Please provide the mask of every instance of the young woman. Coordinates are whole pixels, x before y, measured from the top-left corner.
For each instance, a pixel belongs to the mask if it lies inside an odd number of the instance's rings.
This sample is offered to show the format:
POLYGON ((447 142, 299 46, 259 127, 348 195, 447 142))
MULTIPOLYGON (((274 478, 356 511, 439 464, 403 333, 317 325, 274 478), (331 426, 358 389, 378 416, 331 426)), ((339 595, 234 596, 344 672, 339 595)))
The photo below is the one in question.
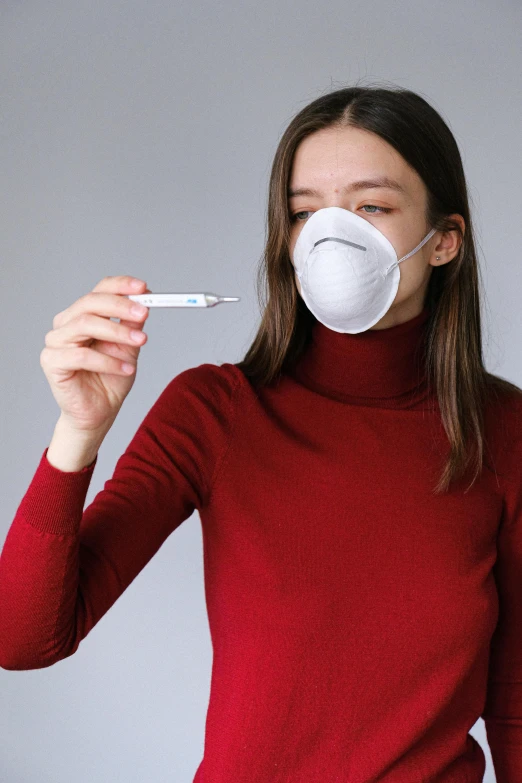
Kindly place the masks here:
POLYGON ((270 177, 267 241, 261 268, 268 288, 258 333, 242 362, 190 367, 171 380, 144 419, 104 488, 82 513, 98 450, 134 381, 119 366, 123 358, 136 366, 139 350, 129 329, 141 331, 146 315, 135 314, 126 294, 150 289, 131 287, 129 278, 107 278, 55 318, 40 360, 62 414, 9 530, 0 559, 0 661, 4 669, 37 669, 68 658, 178 526, 197 509, 203 530, 205 586, 214 656, 204 755, 194 778, 199 783, 371 783, 480 783, 486 767, 483 751, 468 731, 482 715, 499 782, 520 783, 522 774, 522 393, 518 387, 485 371, 482 356, 478 268, 465 177, 457 143, 443 119, 422 97, 408 90, 358 86, 337 90, 314 100, 294 117, 279 143, 270 177))

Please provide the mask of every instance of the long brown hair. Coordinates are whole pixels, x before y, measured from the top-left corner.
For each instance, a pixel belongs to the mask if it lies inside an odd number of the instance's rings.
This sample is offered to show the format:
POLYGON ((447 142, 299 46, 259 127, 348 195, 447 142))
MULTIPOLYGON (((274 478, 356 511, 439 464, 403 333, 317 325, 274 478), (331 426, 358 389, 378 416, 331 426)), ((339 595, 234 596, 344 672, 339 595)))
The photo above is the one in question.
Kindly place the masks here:
POLYGON ((426 224, 440 231, 457 230, 462 240, 458 255, 449 263, 433 268, 424 301, 429 307, 424 358, 428 380, 436 395, 443 425, 450 443, 450 454, 434 493, 446 492, 454 478, 463 476, 474 457, 475 472, 470 487, 482 471, 485 445, 484 408, 490 394, 522 394, 522 390, 511 382, 486 372, 483 361, 480 305, 479 272, 467 188, 461 157, 455 138, 442 117, 423 97, 406 88, 358 85, 335 90, 315 99, 296 114, 284 132, 277 148, 270 174, 265 246, 258 269, 256 287, 262 316, 258 331, 243 360, 235 364, 255 384, 269 384, 294 365, 308 345, 315 318, 299 296, 289 255, 291 225, 287 195, 294 154, 300 142, 309 135, 323 128, 353 126, 375 133, 396 149, 421 177, 428 191, 426 224), (453 213, 461 214, 465 222, 464 236, 458 222, 448 216, 453 213))

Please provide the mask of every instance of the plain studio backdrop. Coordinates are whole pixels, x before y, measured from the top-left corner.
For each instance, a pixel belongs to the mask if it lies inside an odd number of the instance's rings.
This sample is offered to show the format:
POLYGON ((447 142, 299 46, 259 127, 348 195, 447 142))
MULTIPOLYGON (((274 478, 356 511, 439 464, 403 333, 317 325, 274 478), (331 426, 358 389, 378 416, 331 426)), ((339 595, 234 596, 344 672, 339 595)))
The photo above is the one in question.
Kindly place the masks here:
MULTIPOLYGON (((202 310, 152 310, 144 328, 150 337, 140 354, 136 381, 100 451, 86 501, 87 506, 107 480, 145 414, 169 381, 183 369, 204 363, 239 362, 254 336, 259 318, 254 275, 262 252, 269 171, 279 138, 292 116, 316 96, 358 81, 406 87, 422 94, 446 119, 460 147, 469 184, 486 297, 483 319, 487 369, 522 385, 522 291, 521 236, 522 194, 521 8, 517 0, 442 2, 438 0, 359 3, 333 0, 201 2, 56 0, 4 1, 0 8, 1 157, 2 165, 0 225, 2 322, 2 543, 60 414, 38 360, 54 315, 91 290, 106 275, 133 274, 145 280, 152 291, 205 291, 241 297, 240 302, 202 310)), ((71 657, 47 669, 0 673, 0 780, 6 783, 191 782, 202 755, 212 656, 204 593, 201 528, 197 511, 178 528, 71 657)), ((482 721, 471 730, 487 755, 486 783, 495 780, 482 721)))

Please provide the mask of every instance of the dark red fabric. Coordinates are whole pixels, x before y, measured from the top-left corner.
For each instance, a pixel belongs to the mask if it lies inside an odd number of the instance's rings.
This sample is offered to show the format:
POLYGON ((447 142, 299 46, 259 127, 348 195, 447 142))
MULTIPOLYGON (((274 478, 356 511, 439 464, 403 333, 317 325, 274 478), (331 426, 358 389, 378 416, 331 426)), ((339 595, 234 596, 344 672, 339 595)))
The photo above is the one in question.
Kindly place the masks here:
POLYGON ((46 448, 8 531, 0 558, 0 663, 5 670, 46 668, 71 655, 177 527, 197 510, 203 531, 205 588, 214 656, 203 758, 193 779, 199 783, 421 783, 481 783, 486 765, 482 749, 468 731, 483 715, 499 783, 522 783, 522 405, 507 395, 486 408, 487 466, 470 490, 471 472, 444 495, 432 494, 449 452, 438 404, 422 370, 422 351, 428 315, 427 309, 399 326, 350 336, 314 323, 313 339, 297 366, 268 387, 255 388, 234 364, 205 364, 185 370, 171 380, 143 420, 105 485, 85 511, 83 505, 96 463, 76 473, 61 472, 46 460, 46 448))

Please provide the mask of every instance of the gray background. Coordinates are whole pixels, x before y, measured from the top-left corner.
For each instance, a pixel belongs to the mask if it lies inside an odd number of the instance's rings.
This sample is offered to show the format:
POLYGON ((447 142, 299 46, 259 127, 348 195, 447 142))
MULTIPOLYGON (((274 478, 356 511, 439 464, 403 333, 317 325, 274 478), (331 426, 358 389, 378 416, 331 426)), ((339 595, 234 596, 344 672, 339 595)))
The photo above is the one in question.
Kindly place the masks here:
MULTIPOLYGON (((38 360, 54 316, 108 275, 133 274, 146 280, 152 291, 206 291, 241 296, 241 302, 202 311, 153 310, 145 325, 149 340, 141 351, 136 382, 100 451, 86 503, 102 488, 143 417, 172 377, 203 362, 239 361, 252 341, 259 320, 254 277, 263 245, 268 176, 278 140, 292 116, 314 97, 362 78, 407 87, 423 94, 449 123, 460 147, 469 184, 485 287, 484 337, 487 368, 522 385, 520 220, 522 213, 520 6, 515 2, 441 2, 437 0, 363 3, 265 0, 234 2, 95 2, 91 1, 3 2, 0 8, 0 69, 2 120, 1 284, 4 331, 2 341, 2 542, 60 415, 38 360)), ((105 781, 190 783, 202 756, 211 667, 211 646, 204 598, 201 532, 197 512, 173 534, 71 658, 45 670, 0 673, 0 780, 10 783, 86 783, 105 781)), ((481 719, 471 731, 485 749, 488 764, 485 781, 495 780, 481 719)))

